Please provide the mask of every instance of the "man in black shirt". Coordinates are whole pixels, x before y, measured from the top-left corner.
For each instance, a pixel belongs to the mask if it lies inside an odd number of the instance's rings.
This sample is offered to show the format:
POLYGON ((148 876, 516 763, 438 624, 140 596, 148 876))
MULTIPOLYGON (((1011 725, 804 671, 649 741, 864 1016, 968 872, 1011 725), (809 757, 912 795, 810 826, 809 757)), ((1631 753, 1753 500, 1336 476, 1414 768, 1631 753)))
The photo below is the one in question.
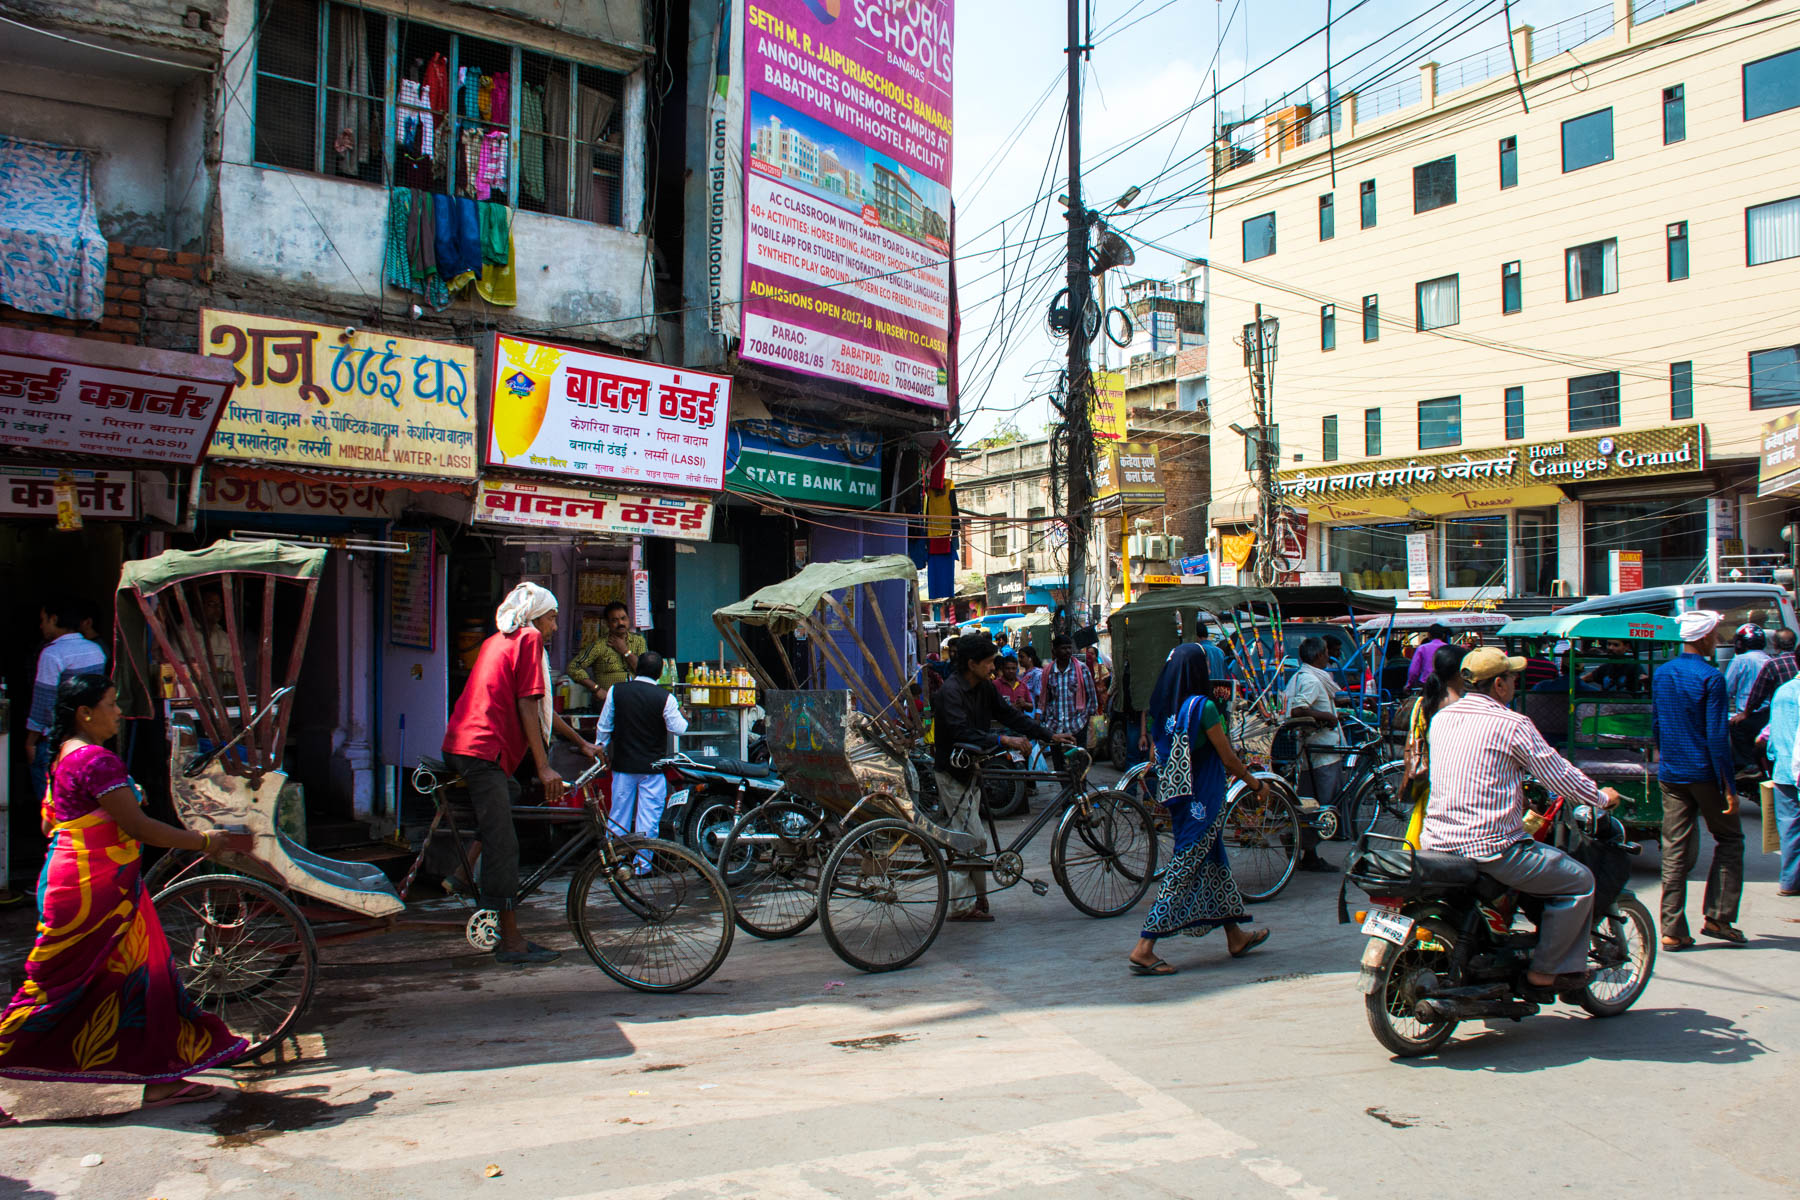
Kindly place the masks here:
MULTIPOLYGON (((993 683, 997 649, 984 633, 958 638, 952 672, 933 696, 934 772, 939 800, 950 826, 985 845, 979 806, 979 790, 971 786, 972 770, 952 764, 952 757, 957 744, 975 744, 993 752, 1004 747, 1028 752, 1031 739, 1070 746, 1074 740, 1070 735, 1053 733, 1003 700, 993 683), (1011 735, 996 733, 995 722, 1015 732, 1011 735)), ((951 920, 991 921, 983 874, 952 873, 950 883, 951 920)))

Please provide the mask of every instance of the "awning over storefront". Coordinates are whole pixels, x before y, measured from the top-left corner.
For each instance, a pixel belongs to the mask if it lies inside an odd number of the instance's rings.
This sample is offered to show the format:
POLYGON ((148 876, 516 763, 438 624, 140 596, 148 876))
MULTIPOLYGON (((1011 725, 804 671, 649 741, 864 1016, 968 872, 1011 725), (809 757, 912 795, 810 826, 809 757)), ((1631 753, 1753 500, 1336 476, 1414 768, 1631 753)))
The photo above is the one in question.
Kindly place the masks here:
POLYGON ((1800 485, 1800 410, 1795 410, 1763 425, 1761 437, 1761 453, 1757 496, 1767 496, 1789 491, 1800 485))
POLYGON ((231 393, 234 379, 230 366, 201 356, 0 327, 0 444, 17 452, 193 466, 200 460, 231 393))

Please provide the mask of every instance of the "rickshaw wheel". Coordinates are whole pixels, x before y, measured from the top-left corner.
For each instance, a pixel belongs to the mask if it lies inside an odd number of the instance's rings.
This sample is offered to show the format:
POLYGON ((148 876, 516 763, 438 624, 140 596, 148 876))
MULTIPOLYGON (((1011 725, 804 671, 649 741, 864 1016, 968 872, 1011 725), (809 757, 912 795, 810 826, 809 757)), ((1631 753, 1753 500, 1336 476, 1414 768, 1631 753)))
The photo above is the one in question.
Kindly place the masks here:
POLYGON ((948 897, 947 871, 941 851, 919 829, 904 820, 882 819, 859 825, 838 842, 825 866, 818 902, 822 930, 835 953, 845 962, 869 973, 897 970, 911 964, 932 944, 946 920, 948 897))
POLYGON ((819 881, 830 850, 830 835, 823 816, 791 801, 773 800, 753 808, 735 823, 724 844, 721 860, 733 866, 730 878, 735 920, 739 928, 756 937, 773 940, 794 936, 808 928, 818 916, 819 881))
POLYGON ((1129 911, 1144 897, 1153 882, 1158 858, 1157 832, 1154 820, 1143 804, 1127 793, 1115 790, 1093 793, 1068 810, 1061 821, 1052 847, 1051 862, 1056 880, 1071 903, 1082 913, 1095 918, 1115 917, 1129 911))
POLYGON ((1265 799, 1259 800, 1242 783, 1234 784, 1228 795, 1220 833, 1234 878, 1246 903, 1255 903, 1274 898, 1292 878, 1300 854, 1301 826, 1298 812, 1284 779, 1258 772, 1265 783, 1265 799))
POLYGON ((165 932, 181 984, 195 1005, 221 1019, 232 1032, 251 1043, 237 1061, 258 1057, 285 1038, 309 1002, 318 975, 316 942, 309 925, 296 906, 272 885, 242 875, 199 875, 181 880, 154 897, 155 912, 165 932))
POLYGON ((716 972, 729 951, 735 930, 730 895, 712 864, 687 847, 659 839, 627 837, 609 840, 575 873, 568 892, 567 919, 588 955, 603 972, 625 986, 644 992, 678 992, 699 984, 716 972), (638 874, 638 856, 648 856, 648 867, 638 874))

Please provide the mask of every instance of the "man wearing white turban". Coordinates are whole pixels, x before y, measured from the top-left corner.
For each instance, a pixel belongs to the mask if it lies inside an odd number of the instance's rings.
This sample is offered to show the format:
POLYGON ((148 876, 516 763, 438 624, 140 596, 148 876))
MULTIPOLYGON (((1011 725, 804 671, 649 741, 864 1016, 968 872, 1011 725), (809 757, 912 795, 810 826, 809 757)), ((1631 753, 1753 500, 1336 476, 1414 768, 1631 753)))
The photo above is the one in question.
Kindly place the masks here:
POLYGON ((1652 720, 1658 751, 1657 775, 1663 799, 1661 932, 1663 948, 1678 952, 1694 945, 1685 913, 1688 876, 1698 860, 1702 820, 1713 835, 1716 847, 1706 883, 1702 934, 1732 943, 1744 943, 1745 935, 1735 927, 1741 893, 1745 843, 1735 792, 1735 767, 1730 744, 1726 682, 1710 657, 1716 646, 1721 615, 1708 609, 1684 612, 1679 621, 1683 652, 1655 670, 1652 677, 1652 720))
POLYGON ((503 964, 545 963, 560 957, 558 952, 527 941, 519 931, 514 906, 519 870, 518 842, 510 811, 513 797, 512 776, 529 753, 548 803, 561 798, 565 785, 548 760, 548 740, 553 730, 575 744, 590 758, 600 753, 551 709, 547 641, 557 629, 557 601, 551 592, 533 583, 522 582, 507 595, 496 612, 497 632, 482 644, 467 682, 450 717, 443 747, 445 762, 463 777, 475 812, 481 846, 480 887, 482 906, 498 910, 500 935, 494 957, 503 964))

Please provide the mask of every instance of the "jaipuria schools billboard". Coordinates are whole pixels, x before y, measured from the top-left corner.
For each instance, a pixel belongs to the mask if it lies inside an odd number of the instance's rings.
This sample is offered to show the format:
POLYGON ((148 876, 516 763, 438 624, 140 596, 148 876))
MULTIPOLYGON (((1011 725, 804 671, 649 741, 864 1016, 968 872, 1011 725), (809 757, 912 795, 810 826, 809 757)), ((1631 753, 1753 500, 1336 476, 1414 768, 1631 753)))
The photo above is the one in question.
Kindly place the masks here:
POLYGON ((742 359, 844 382, 925 405, 947 407, 952 302, 949 267, 953 0, 751 0, 743 5, 747 89, 742 359))

